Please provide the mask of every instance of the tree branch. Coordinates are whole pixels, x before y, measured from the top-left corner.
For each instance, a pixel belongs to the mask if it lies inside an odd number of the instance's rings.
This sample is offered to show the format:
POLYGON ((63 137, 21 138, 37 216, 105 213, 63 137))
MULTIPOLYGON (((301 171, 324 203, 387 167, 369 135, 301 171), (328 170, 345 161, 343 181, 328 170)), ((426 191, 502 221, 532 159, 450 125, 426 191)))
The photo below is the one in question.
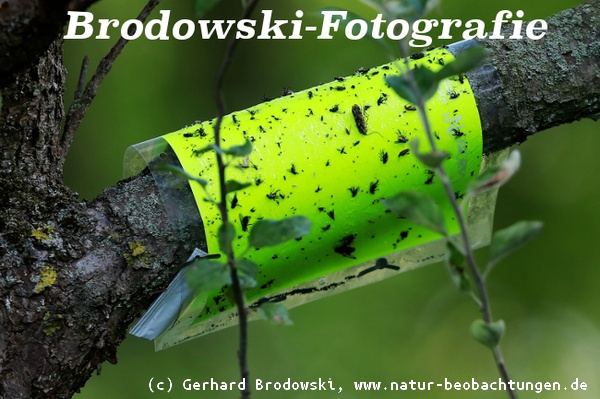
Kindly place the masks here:
MULTIPOLYGON (((111 69, 116 59, 129 41, 121 37, 119 39, 106 56, 103 57, 94 74, 86 86, 85 89, 80 97, 76 97, 67 114, 64 130, 60 144, 61 150, 61 162, 58 166, 62 168, 68 152, 74 138, 75 133, 93 100, 104 79, 111 69)), ((149 0, 138 16, 137 19, 143 22, 146 20, 154 8, 159 4, 160 0, 149 0)), ((132 25, 129 29, 130 36, 134 33, 135 27, 132 25)))

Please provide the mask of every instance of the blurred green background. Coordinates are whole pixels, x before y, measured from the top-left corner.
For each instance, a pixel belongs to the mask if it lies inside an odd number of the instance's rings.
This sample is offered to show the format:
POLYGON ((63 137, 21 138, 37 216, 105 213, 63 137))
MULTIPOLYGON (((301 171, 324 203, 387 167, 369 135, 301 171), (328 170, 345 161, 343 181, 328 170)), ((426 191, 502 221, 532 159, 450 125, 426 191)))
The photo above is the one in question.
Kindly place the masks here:
MULTIPOLYGON (((512 378, 521 381, 557 381, 566 386, 577 378, 589 384, 586 392, 521 392, 520 398, 600 398, 600 315, 599 309, 600 253, 596 252, 600 231, 600 186, 594 179, 600 169, 600 126, 587 120, 540 133, 521 146, 523 165, 517 177, 500 191, 494 227, 501 228, 521 219, 543 220, 546 228, 534 243, 507 260, 493 273, 489 286, 495 317, 504 319, 509 327, 502 345, 512 378)), ((291 310, 294 327, 275 327, 261 321, 250 324, 249 362, 252 377, 273 381, 325 378, 344 388, 342 395, 319 392, 254 392, 254 398, 457 398, 504 398, 503 392, 426 391, 422 392, 354 392, 352 381, 437 381, 498 381, 497 372, 488 351, 471 339, 467 327, 479 315, 474 305, 454 290, 442 265, 429 266, 374 285, 325 299, 291 310)), ((215 116, 212 87, 226 42, 197 40, 156 42, 138 40, 129 44, 117 61, 82 124, 67 161, 66 183, 87 200, 122 177, 122 154, 128 146, 215 116)), ((242 41, 226 80, 225 93, 229 111, 242 109, 261 101, 261 97, 278 97, 285 86, 297 91, 352 73, 358 68, 376 66, 387 61, 379 46, 370 40, 352 41, 340 37, 323 42, 308 33, 303 40, 242 41)), ((129 337, 119 349, 117 365, 104 364, 101 375, 92 377, 77 399, 174 397, 236 398, 237 392, 186 392, 181 387, 182 379, 232 381, 237 379, 237 329, 231 328, 155 354, 152 342, 129 337), (171 394, 150 394, 148 380, 172 378, 176 386, 171 394)), ((526 19, 542 18, 580 3, 576 0, 553 0, 525 3, 515 0, 480 2, 457 0, 440 4, 430 17, 491 20, 500 9, 524 10, 526 19)), ((358 0, 263 0, 258 8, 274 10, 276 18, 293 18, 297 9, 305 10, 305 22, 317 22, 308 12, 327 6, 343 7, 362 13, 365 9, 358 0)), ((113 40, 67 40, 65 54, 69 75, 67 98, 74 92, 82 56, 90 55, 92 68, 113 44, 113 40)), ((91 9, 97 18, 116 18, 122 21, 136 16, 146 1, 103 0, 91 9)), ((171 20, 194 17, 192 0, 166 1, 158 8, 172 10, 171 20)), ((238 18, 239 1, 223 0, 207 19, 238 18)))

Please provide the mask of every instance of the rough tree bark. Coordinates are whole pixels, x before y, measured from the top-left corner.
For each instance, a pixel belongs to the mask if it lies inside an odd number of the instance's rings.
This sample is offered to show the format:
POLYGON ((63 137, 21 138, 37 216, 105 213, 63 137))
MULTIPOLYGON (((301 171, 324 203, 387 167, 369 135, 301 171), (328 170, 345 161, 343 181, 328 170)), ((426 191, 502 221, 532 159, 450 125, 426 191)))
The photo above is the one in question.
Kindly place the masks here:
MULTIPOLYGON (((92 202, 82 202, 62 182, 62 160, 68 148, 60 147, 60 128, 64 114, 63 101, 64 71, 60 33, 66 20, 66 11, 87 8, 95 0, 0 0, 0 89, 4 103, 0 117, 0 311, 0 398, 70 398, 105 360, 116 362, 115 352, 132 320, 137 317, 166 286, 174 273, 173 267, 180 263, 201 234, 195 221, 175 227, 171 224, 150 176, 144 173, 107 189, 92 202)), ((485 150, 489 152, 524 141, 529 135, 556 125, 600 114, 600 0, 594 0, 548 19, 548 35, 541 41, 480 41, 489 51, 488 65, 473 80, 484 127, 485 150)))

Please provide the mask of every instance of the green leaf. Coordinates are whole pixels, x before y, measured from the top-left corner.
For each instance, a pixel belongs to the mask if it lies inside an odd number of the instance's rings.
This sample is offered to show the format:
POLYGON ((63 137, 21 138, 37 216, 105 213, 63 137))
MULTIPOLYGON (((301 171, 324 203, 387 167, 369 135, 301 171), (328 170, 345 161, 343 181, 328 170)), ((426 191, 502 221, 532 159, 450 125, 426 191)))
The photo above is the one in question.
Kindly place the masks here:
POLYGON ((197 17, 202 17, 215 6, 219 3, 220 0, 196 0, 195 5, 195 12, 197 17))
POLYGON ((223 263, 205 259, 201 259, 196 261, 190 266, 186 272, 186 277, 188 285, 192 290, 207 291, 218 289, 231 282, 231 278, 229 268, 223 263))
POLYGON ((411 88, 407 80, 404 76, 396 75, 385 78, 387 85, 391 88, 403 99, 413 104, 417 103, 417 98, 411 88))
POLYGON ((235 180, 228 180, 226 183, 226 190, 227 194, 237 191, 242 190, 252 185, 252 183, 246 182, 242 183, 235 180))
POLYGON ((479 342, 484 345, 493 350, 497 346, 505 331, 505 324, 503 320, 499 320, 491 323, 487 323, 480 319, 476 319, 471 325, 471 333, 474 338, 479 342))
POLYGON ((510 180, 519 169, 521 162, 521 156, 519 150, 513 150, 500 168, 493 168, 483 173, 475 179, 469 183, 468 191, 470 194, 474 194, 500 187, 510 180))
MULTIPOLYGON (((412 69, 410 73, 414 80, 416 88, 420 94, 421 98, 425 102, 435 94, 438 88, 440 79, 437 74, 426 67, 422 66, 422 67, 412 69)), ((387 84, 402 98, 414 104, 418 104, 418 98, 415 94, 409 82, 410 76, 407 72, 405 74, 398 76, 391 76, 386 78, 387 84)))
POLYGON ((220 225, 218 231, 218 241, 220 250, 225 254, 229 254, 229 252, 232 248, 232 244, 236 234, 235 226, 232 223, 228 222, 220 225))
POLYGON ((465 293, 469 292, 471 289, 471 281, 466 270, 466 259, 464 254, 450 241, 448 241, 447 245, 449 253, 446 259, 446 265, 451 279, 458 288, 460 292, 465 293))
POLYGON ((447 235, 443 215, 437 203, 428 195, 417 191, 403 191, 389 198, 382 199, 381 203, 388 209, 400 216, 408 219, 415 223, 428 228, 443 235, 447 235))
POLYGON ((536 221, 520 221, 507 228, 498 231, 493 235, 490 247, 490 254, 491 258, 489 264, 496 264, 499 260, 524 246, 534 239, 540 232, 543 226, 543 223, 536 221))
POLYGON ((238 270, 238 273, 242 287, 246 289, 254 288, 257 283, 255 279, 258 274, 259 270, 257 265, 253 262, 244 258, 240 258, 242 259, 237 259, 235 263, 238 270))
POLYGON ((282 304, 270 302, 266 302, 261 304, 257 310, 260 315, 267 320, 277 325, 281 325, 288 326, 293 324, 293 323, 289 316, 286 308, 282 304))
POLYGON ((244 157, 249 155, 252 151, 252 145, 250 141, 246 138, 246 140, 244 144, 243 145, 233 146, 227 149, 222 150, 225 155, 226 154, 236 157, 244 157))
POLYGON ((251 247, 260 248, 270 246, 275 246, 295 238, 301 237, 309 233, 312 223, 306 217, 300 216, 294 216, 280 220, 274 220, 264 219, 259 221, 254 224, 250 233, 249 244, 251 247))
POLYGON ((203 187, 204 187, 208 184, 207 180, 191 175, 180 167, 174 165, 166 164, 156 166, 156 170, 165 171, 169 172, 183 179, 194 181, 198 183, 203 187))
POLYGON ((440 151, 438 150, 425 153, 420 152, 418 148, 419 142, 418 137, 411 141, 411 147, 416 157, 426 166, 430 168, 436 168, 440 166, 444 161, 450 157, 449 153, 445 151, 440 151))
POLYGON ((456 56, 454 61, 447 63, 442 69, 437 72, 438 78, 440 81, 452 76, 464 74, 469 71, 480 65, 483 61, 485 59, 486 53, 484 48, 480 46, 475 46, 467 49, 456 56))
POLYGON ((196 156, 198 156, 211 151, 219 152, 219 153, 223 154, 223 153, 222 149, 221 149, 214 144, 210 144, 198 149, 194 149, 192 153, 196 156))

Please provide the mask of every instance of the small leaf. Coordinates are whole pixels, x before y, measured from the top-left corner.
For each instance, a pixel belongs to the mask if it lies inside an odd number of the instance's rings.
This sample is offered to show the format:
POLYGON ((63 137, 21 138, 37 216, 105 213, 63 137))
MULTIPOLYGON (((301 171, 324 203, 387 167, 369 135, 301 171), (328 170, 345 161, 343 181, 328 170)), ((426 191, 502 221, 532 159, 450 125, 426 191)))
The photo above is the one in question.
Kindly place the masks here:
POLYGON ((510 180, 518 170, 520 168, 521 158, 520 152, 517 150, 513 150, 500 168, 493 168, 485 172, 475 179, 469 184, 468 190, 470 194, 475 194, 500 187, 510 180))
POLYGON ((197 17, 202 17, 215 6, 219 3, 220 0, 196 0, 195 5, 195 12, 197 17))
POLYGON ((480 46, 475 46, 467 49, 456 56, 454 61, 448 63, 441 69, 437 73, 439 81, 452 76, 464 74, 481 64, 485 58, 486 54, 485 49, 480 46))
POLYGON ((183 179, 194 181, 198 183, 203 187, 204 187, 208 184, 207 180, 197 177, 193 176, 184 170, 180 167, 174 165, 166 164, 156 166, 156 170, 165 171, 172 173, 177 176, 183 179))
MULTIPOLYGON (((438 88, 440 79, 437 74, 426 67, 422 66, 422 67, 412 69, 410 73, 415 83, 416 88, 420 95, 421 99, 425 102, 435 94, 438 88)), ((398 76, 390 76, 385 79, 387 84, 402 98, 414 104, 418 104, 418 98, 415 94, 409 82, 410 76, 407 72, 405 74, 398 76)))
POLYGON ((289 316, 286 308, 282 304, 270 302, 266 302, 261 304, 257 310, 260 315, 267 320, 277 325, 281 325, 288 326, 293 324, 293 323, 289 316))
POLYGON ((403 191, 389 198, 382 199, 381 202, 385 207, 401 217, 404 217, 419 225, 426 227, 443 235, 447 235, 443 215, 437 203, 428 195, 417 191, 403 191))
POLYGON ((447 244, 449 253, 446 259, 446 265, 452 281, 458 288, 460 292, 465 293, 469 292, 471 289, 471 281, 467 273, 466 268, 465 255, 449 240, 447 244))
POLYGON ((236 266, 242 287, 246 289, 254 288, 257 283, 255 279, 258 274, 259 269, 257 265, 253 262, 246 259, 243 258, 236 260, 236 266))
POLYGON ((225 254, 229 254, 229 252, 232 248, 232 244, 236 234, 235 226, 232 223, 228 222, 220 225, 218 231, 218 241, 220 250, 225 254))
POLYGON ((499 320, 491 323, 487 323, 480 319, 476 319, 471 325, 471 333, 474 338, 479 342, 484 345, 493 350, 497 346, 505 331, 505 324, 503 320, 499 320))
POLYGON ((252 145, 250 141, 246 138, 246 140, 244 144, 243 145, 233 146, 230 148, 222 150, 224 154, 227 154, 236 157, 245 157, 249 155, 252 151, 252 145))
POLYGON ((425 153, 420 152, 418 148, 418 138, 415 138, 411 143, 411 147, 416 157, 426 166, 430 168, 436 168, 440 166, 444 161, 450 157, 449 153, 445 151, 440 151, 438 150, 425 153))
POLYGON ((405 77, 398 75, 393 75, 385 78, 387 85, 391 88, 403 99, 409 102, 414 104, 417 102, 417 98, 412 90, 405 77))
POLYGON ((242 183, 235 180, 228 180, 226 183, 226 190, 227 194, 237 191, 242 190, 252 185, 252 183, 246 182, 242 183))
POLYGON ((281 220, 274 220, 264 219, 255 223, 250 233, 249 241, 249 245, 256 248, 278 245, 292 239, 301 237, 309 233, 312 223, 306 217, 300 216, 294 216, 281 220))
POLYGON ((196 156, 198 156, 208 152, 213 151, 223 154, 223 153, 222 149, 221 149, 214 144, 210 144, 198 149, 194 149, 192 153, 196 156))
POLYGON ((491 265, 496 264, 499 260, 524 246, 534 239, 539 233, 544 225, 538 221, 520 221, 507 228, 498 231, 493 235, 490 247, 490 254, 491 258, 489 262, 491 265))
POLYGON ((186 277, 188 285, 192 290, 207 291, 218 289, 231 282, 230 272, 227 266, 222 263, 210 260, 201 259, 196 261, 190 266, 186 272, 186 277))

